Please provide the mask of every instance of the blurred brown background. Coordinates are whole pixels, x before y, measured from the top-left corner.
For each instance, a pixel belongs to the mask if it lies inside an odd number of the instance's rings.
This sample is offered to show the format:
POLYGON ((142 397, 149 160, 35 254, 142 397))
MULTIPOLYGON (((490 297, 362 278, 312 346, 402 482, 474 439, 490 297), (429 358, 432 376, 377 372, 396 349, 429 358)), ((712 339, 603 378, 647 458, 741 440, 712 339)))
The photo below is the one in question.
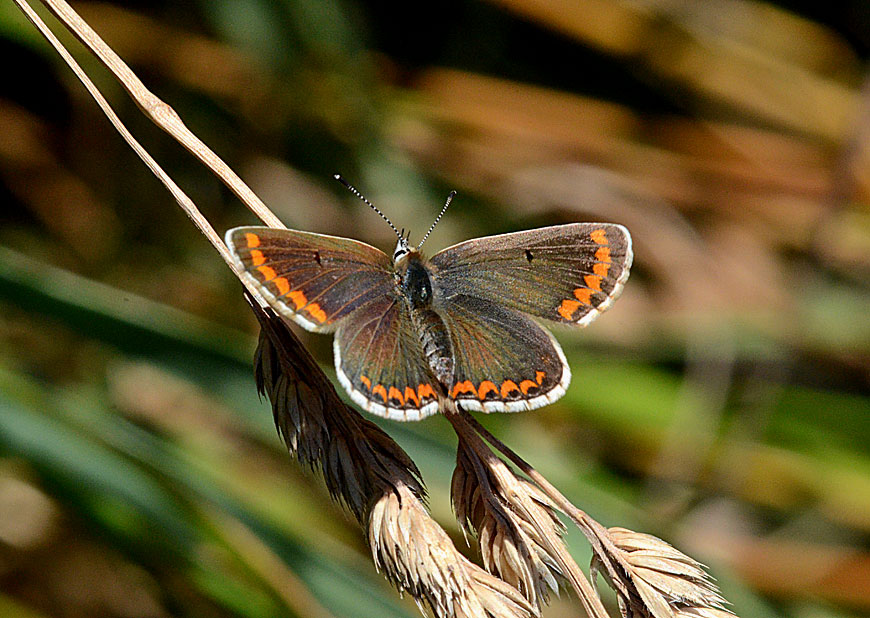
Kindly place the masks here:
MULTIPOLYGON (((738 615, 750 617, 837 618, 870 614, 870 90, 870 4, 863 0, 833 3, 724 1, 462 0, 417 5, 369 0, 213 0, 196 2, 78 2, 73 5, 159 96, 232 166, 290 227, 352 236, 389 250, 395 242, 389 227, 331 179, 340 171, 399 225, 420 237, 452 188, 460 194, 426 246, 430 252, 469 237, 571 221, 612 221, 626 224, 635 239, 635 265, 622 299, 586 331, 557 330, 575 375, 567 396, 543 410, 482 420, 602 523, 656 533, 710 566, 738 615)), ((256 325, 225 265, 111 127, 69 72, 9 1, 0 4, 0 554, 0 616, 417 616, 374 571, 362 535, 314 479, 289 460, 255 391, 249 367, 256 325)), ((97 63, 65 36, 135 135, 190 194, 218 230, 255 221, 197 162, 147 121, 97 63)), ((465 547, 446 500, 455 440, 441 418, 414 424, 380 423, 416 458, 430 487, 432 511, 465 547)), ((331 369, 331 339, 304 334, 311 349, 331 369)), ((568 593, 545 615, 576 616, 581 610, 568 593)), ((589 561, 581 535, 571 533, 568 544, 581 564, 589 561)))

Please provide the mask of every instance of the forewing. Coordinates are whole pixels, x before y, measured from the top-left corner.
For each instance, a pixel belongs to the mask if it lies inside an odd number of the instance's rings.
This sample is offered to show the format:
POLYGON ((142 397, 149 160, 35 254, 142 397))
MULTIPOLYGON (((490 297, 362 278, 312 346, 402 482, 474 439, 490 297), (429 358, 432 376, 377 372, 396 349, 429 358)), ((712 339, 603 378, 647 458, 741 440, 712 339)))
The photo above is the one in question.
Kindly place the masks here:
POLYGON ((502 304, 537 317, 561 323, 587 325, 612 304, 619 295, 628 277, 633 255, 630 234, 622 225, 599 223, 574 223, 470 240, 446 249, 431 258, 435 284, 443 296, 468 295, 502 304))
POLYGON ((386 294, 393 286, 390 260, 383 252, 364 243, 350 239, 291 230, 257 227, 238 227, 226 232, 226 242, 244 278, 257 289, 275 310, 311 331, 324 332, 333 331, 343 318, 386 294))
POLYGON ((564 394, 570 380, 570 371, 561 348, 549 332, 530 318, 515 310, 482 298, 460 294, 444 300, 434 307, 444 321, 449 331, 454 355, 454 369, 455 381, 448 394, 467 409, 489 412, 513 412, 537 408, 557 400, 564 394))
POLYGON ((436 387, 425 362, 420 340, 416 335, 406 303, 393 292, 369 304, 340 325, 335 335, 334 350, 336 369, 339 380, 355 402, 368 411, 395 420, 419 420, 438 411, 436 387))

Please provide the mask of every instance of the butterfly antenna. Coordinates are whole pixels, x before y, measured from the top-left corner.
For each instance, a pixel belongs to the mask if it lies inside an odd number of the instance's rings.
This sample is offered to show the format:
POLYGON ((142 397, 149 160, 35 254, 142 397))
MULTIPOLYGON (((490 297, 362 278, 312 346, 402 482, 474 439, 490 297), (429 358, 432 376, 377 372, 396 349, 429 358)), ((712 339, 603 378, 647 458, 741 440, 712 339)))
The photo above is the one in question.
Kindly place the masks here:
POLYGON ((450 192, 442 209, 426 233, 417 247, 418 251, 432 232, 448 208, 457 193, 455 190, 450 192))
POLYGON ((401 241, 404 237, 400 232, 383 212, 382 212, 358 191, 355 187, 350 184, 339 174, 335 174, 334 177, 337 180, 362 201, 370 207, 387 222, 390 227, 396 234, 401 241))

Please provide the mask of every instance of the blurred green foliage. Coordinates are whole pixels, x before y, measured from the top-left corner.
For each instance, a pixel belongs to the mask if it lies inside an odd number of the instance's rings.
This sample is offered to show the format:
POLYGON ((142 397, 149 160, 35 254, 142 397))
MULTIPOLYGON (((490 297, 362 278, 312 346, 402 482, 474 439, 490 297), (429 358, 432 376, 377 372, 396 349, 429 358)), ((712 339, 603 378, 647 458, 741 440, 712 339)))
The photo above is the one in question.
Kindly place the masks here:
MULTIPOLYGON (((203 140, 219 152, 290 227, 352 236, 389 249, 391 231, 330 179, 339 170, 395 221, 421 235, 452 187, 460 196, 427 245, 433 250, 463 238, 573 220, 614 220, 628 225, 637 243, 635 266, 622 300, 586 332, 558 331, 575 375, 567 396, 542 411, 484 418, 488 426, 598 520, 660 535, 709 565, 740 616, 849 617, 870 610, 870 207, 870 94, 866 82, 870 21, 866 2, 765 4, 742 1, 708 3, 467 0, 421 5, 339 0, 214 0, 196 3, 146 2, 75 3, 83 15, 203 140)), ((418 610, 395 594, 374 570, 362 534, 315 479, 286 456, 250 376, 256 325, 225 265, 106 122, 70 74, 9 1, 0 4, 0 127, 0 610, 0 616, 414 616, 418 610)), ((255 220, 205 170, 147 121, 90 57, 78 54, 132 130, 199 205, 218 231, 255 220)), ((429 484, 433 514, 463 543, 447 504, 455 438, 438 418, 415 424, 380 423, 411 453, 429 484)), ((328 337, 304 336, 326 368, 332 365, 328 337)), ((566 593, 546 616, 578 615, 579 608, 566 593)), ((579 533, 567 539, 578 561, 589 557, 579 533)))

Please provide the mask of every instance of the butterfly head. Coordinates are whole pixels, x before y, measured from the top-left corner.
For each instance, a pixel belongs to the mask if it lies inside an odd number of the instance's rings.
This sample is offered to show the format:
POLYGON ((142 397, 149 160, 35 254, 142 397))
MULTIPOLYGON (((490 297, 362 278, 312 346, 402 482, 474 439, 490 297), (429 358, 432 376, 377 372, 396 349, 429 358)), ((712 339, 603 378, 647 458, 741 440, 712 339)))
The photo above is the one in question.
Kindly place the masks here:
POLYGON ((408 256, 412 252, 416 252, 416 248, 410 247, 409 240, 410 231, 407 236, 403 228, 399 235, 398 241, 393 254, 393 263, 396 264, 408 256))

